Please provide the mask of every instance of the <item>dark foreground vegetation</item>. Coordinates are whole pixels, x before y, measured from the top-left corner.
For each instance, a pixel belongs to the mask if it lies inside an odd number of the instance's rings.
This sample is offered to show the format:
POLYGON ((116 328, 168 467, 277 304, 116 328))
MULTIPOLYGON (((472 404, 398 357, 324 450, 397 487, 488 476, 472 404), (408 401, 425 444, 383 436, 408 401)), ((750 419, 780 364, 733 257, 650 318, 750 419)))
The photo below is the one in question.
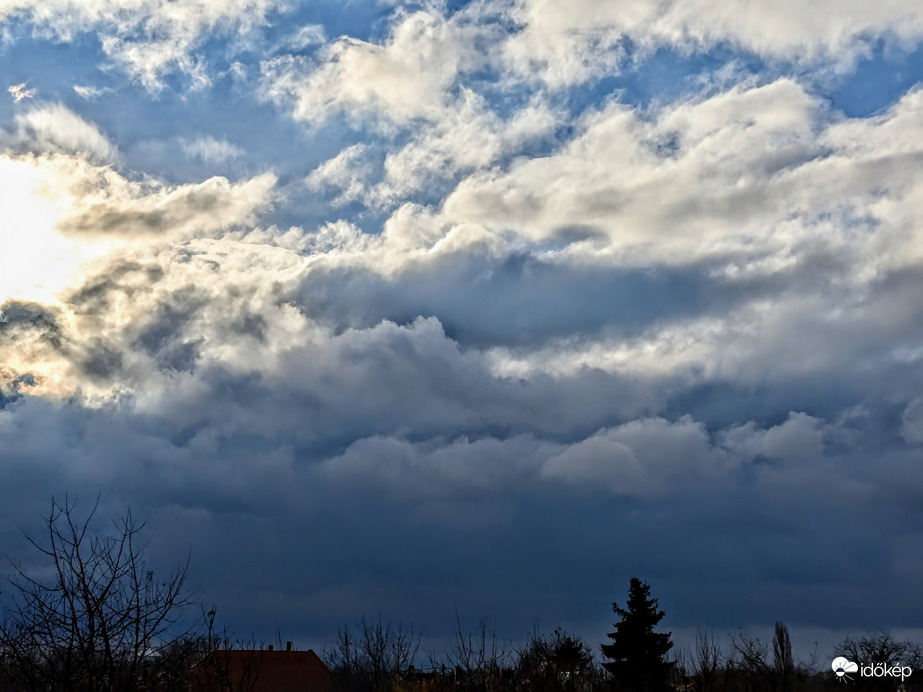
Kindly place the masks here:
POLYGON ((664 615, 646 582, 632 577, 624 605, 612 604, 616 622, 605 643, 595 646, 560 628, 546 634, 535 629, 519 647, 500 639, 486 620, 468 632, 457 615, 453 641, 445 651, 425 651, 414 627, 380 617, 342 627, 322 656, 245 642, 215 630, 215 612, 204 608, 186 586, 187 563, 157 577, 146 565, 142 529, 129 512, 105 533, 90 530, 95 508, 83 521, 77 518, 73 501, 52 502, 42 538, 27 537, 42 563, 30 569, 13 562, 14 572, 7 586, 11 600, 0 621, 0 692, 270 691, 353 692, 777 692, 855 688, 901 692, 923 691, 923 649, 915 643, 896 640, 887 633, 846 640, 821 660, 796 661, 786 626, 779 622, 769 643, 738 633, 721 642, 711 631, 700 630, 691 649, 675 651, 670 633, 656 631, 664 615), (829 664, 835 655, 845 659, 838 673, 829 664))
POLYGON ((923 649, 916 643, 898 640, 886 633, 845 640, 820 661, 816 653, 808 662, 795 659, 786 625, 776 622, 773 638, 768 643, 738 632, 722 641, 709 630, 700 629, 693 645, 688 650, 674 651, 668 633, 656 633, 652 628, 663 616, 644 581, 631 579, 626 609, 612 604, 619 619, 607 642, 598 647, 603 660, 594 659, 592 647, 580 638, 557 629, 550 635, 533 632, 523 647, 503 646, 483 620, 476 632, 466 634, 458 624, 453 645, 440 657, 428 656, 426 665, 419 669, 412 662, 419 659, 419 640, 410 628, 387 621, 361 621, 357 627, 340 629, 336 647, 323 653, 333 673, 334 692, 502 692, 508 690, 538 692, 792 692, 820 690, 893 690, 897 692, 923 691, 923 649), (897 666, 912 672, 903 679, 891 676, 870 679, 851 672, 838 677, 829 664, 838 655, 854 662, 875 662, 890 670, 897 666))

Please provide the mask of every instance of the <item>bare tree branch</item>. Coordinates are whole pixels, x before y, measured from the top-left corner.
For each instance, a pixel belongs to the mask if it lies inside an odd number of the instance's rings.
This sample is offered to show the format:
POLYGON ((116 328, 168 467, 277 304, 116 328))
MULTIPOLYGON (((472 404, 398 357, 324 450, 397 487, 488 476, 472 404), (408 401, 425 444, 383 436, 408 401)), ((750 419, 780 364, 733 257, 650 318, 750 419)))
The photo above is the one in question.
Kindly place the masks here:
POLYGON ((104 691, 146 689, 155 677, 163 678, 166 659, 184 647, 179 644, 185 640, 192 641, 193 622, 186 621, 187 608, 196 603, 186 589, 188 561, 174 568, 158 583, 145 561, 146 543, 140 542, 144 523, 136 524, 130 510, 113 525, 114 531, 105 536, 90 530, 99 505, 98 497, 85 519, 77 519, 75 502, 66 497, 62 504, 53 499, 50 512, 45 519, 46 537, 44 543, 27 535, 28 543, 51 564, 49 572, 29 572, 16 562, 11 580, 13 602, 0 629, 0 646, 5 654, 8 673, 21 688, 104 691))

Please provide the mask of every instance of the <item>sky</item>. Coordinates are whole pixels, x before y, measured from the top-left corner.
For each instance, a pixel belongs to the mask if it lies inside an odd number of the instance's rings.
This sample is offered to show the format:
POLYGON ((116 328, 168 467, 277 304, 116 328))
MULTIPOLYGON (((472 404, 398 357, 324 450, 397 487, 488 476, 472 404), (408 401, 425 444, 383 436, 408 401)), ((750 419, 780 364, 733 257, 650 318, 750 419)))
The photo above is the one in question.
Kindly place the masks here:
POLYGON ((505 638, 520 639, 538 622, 602 642, 633 574, 649 582, 672 630, 763 631, 785 621, 796 644, 882 630, 923 633, 923 233, 923 7, 915 0, 663 0, 430 0, 0 0, 0 547, 17 562, 33 564, 22 533, 36 534, 53 498, 74 497, 88 511, 98 495, 102 520, 126 511, 147 519, 151 564, 169 566, 190 556, 189 579, 231 630, 318 647, 365 614, 410 622, 434 641, 486 615, 505 638))

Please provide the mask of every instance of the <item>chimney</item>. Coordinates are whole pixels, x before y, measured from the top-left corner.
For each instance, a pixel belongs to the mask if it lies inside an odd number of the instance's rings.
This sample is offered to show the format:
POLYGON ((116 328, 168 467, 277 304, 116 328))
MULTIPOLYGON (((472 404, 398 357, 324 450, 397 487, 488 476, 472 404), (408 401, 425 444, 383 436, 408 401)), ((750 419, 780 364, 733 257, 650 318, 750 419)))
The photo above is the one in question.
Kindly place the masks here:
POLYGON ((292 643, 291 641, 287 641, 286 644, 286 651, 292 651, 292 643))
POLYGON ((268 646, 268 651, 273 651, 273 646, 274 645, 270 644, 268 646))

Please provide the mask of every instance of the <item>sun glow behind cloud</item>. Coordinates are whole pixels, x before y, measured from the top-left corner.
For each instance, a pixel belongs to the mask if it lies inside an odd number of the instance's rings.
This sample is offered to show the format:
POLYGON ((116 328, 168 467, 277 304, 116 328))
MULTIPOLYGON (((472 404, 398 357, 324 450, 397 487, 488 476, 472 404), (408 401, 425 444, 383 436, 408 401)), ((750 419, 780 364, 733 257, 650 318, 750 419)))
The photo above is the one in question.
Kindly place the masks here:
POLYGON ((80 279, 80 267, 88 261, 102 257, 113 249, 113 242, 99 239, 71 238, 62 235, 56 228, 62 209, 62 198, 69 194, 60 187, 65 181, 57 178, 52 170, 42 164, 40 159, 33 157, 14 157, 2 156, 0 160, 0 207, 3 221, 0 227, 0 303, 10 299, 54 304, 58 299, 61 291, 71 286, 80 279))

